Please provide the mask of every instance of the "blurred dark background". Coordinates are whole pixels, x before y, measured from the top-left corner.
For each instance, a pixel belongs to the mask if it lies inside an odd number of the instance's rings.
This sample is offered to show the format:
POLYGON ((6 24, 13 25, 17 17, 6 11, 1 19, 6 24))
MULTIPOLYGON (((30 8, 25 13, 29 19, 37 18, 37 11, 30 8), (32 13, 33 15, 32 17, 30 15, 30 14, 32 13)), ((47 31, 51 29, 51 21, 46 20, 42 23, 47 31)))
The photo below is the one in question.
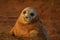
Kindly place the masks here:
POLYGON ((52 40, 60 40, 60 0, 0 0, 0 40, 2 39, 3 40, 10 40, 8 39, 13 40, 15 39, 11 39, 8 37, 6 37, 5 32, 6 33, 10 31, 10 30, 14 25, 21 12, 25 7, 29 7, 30 6, 36 9, 36 10, 39 15, 41 20, 49 35, 51 39, 52 40), (2 36, 2 34, 5 35, 5 36, 2 36))

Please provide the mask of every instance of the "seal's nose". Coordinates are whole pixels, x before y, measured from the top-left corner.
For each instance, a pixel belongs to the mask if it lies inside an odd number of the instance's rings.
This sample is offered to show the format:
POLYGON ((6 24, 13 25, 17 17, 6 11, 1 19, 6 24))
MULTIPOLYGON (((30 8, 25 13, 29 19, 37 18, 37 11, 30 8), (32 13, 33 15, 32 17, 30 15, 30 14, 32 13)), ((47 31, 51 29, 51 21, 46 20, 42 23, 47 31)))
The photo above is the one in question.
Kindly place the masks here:
POLYGON ((24 17, 27 18, 29 17, 24 17))

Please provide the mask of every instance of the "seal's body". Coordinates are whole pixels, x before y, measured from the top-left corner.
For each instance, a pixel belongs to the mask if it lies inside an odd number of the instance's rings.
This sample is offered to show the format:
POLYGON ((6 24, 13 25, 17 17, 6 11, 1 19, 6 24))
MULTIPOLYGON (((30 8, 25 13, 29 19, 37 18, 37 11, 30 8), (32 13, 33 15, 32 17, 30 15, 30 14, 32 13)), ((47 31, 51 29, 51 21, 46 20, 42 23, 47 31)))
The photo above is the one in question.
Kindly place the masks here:
POLYGON ((16 35, 15 36, 23 38, 23 40, 49 40, 49 38, 47 33, 45 29, 44 29, 42 24, 38 17, 37 13, 36 12, 33 8, 29 7, 28 7, 24 9, 20 15, 16 23, 12 29, 11 28, 10 34, 14 35, 12 34, 16 35))

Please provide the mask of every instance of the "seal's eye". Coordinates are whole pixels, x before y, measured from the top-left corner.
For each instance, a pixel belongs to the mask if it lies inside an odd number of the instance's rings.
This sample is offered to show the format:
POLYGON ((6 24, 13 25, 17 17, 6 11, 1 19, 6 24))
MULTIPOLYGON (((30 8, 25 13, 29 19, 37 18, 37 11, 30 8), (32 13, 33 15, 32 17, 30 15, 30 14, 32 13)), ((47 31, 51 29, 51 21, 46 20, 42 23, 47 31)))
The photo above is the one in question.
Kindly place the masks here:
POLYGON ((26 11, 24 11, 23 14, 26 14, 26 11))
POLYGON ((32 16, 34 16, 34 13, 29 14, 32 16))

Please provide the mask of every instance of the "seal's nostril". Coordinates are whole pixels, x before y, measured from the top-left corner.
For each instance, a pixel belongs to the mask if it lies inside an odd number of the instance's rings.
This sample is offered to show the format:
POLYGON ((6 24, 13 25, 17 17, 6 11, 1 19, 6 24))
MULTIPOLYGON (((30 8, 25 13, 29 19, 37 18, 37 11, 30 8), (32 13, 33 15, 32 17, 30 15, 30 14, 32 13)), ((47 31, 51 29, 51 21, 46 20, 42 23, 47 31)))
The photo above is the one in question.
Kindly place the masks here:
POLYGON ((28 18, 27 16, 26 18, 28 18))

